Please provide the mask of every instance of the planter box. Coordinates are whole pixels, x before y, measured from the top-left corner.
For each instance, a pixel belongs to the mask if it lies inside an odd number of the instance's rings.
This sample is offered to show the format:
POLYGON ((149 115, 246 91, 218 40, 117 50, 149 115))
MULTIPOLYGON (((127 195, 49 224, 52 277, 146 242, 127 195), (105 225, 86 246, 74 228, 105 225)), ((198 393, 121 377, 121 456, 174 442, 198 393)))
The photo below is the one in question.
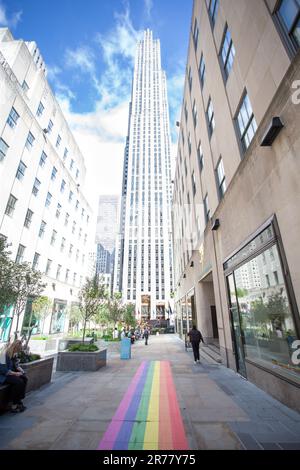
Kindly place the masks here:
POLYGON ((67 351, 62 351, 58 352, 56 371, 95 371, 104 366, 106 366, 107 349, 103 349, 98 351, 92 352, 83 352, 77 351, 73 352, 67 351))
MULTIPOLYGON (((71 339, 65 338, 67 339, 60 339, 58 345, 58 351, 63 351, 69 348, 69 346, 73 345, 74 344, 82 343, 82 339, 78 338, 79 339, 71 339)), ((89 339, 85 339, 84 344, 92 344, 93 338, 87 338, 89 339)))
POLYGON ((26 392, 32 391, 37 389, 51 381, 53 366, 54 358, 52 357, 50 358, 42 359, 29 363, 21 364, 21 366, 24 370, 28 378, 28 382, 26 392))

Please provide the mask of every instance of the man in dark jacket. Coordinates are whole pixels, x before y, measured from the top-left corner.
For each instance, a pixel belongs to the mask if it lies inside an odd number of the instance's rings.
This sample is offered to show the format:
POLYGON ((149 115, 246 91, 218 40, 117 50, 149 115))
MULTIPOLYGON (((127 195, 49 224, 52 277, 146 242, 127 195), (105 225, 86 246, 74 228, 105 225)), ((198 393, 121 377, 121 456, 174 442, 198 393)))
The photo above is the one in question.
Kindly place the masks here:
POLYGON ((190 339, 190 341, 192 345, 194 356, 194 363, 196 364, 197 362, 200 363, 200 350, 199 352, 200 346, 200 342, 204 342, 203 337, 200 331, 198 330, 197 329, 195 325, 194 324, 188 335, 190 339))

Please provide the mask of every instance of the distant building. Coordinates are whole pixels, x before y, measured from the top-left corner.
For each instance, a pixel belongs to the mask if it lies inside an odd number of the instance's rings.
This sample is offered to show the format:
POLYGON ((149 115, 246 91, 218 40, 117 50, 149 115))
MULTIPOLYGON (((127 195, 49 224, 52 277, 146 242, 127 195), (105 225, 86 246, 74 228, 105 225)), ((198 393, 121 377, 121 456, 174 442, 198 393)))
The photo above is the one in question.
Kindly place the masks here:
MULTIPOLYGON (((68 327, 67 311, 69 306, 78 301, 78 293, 88 271, 90 246, 90 228, 91 209, 81 189, 85 179, 86 169, 83 157, 46 79, 46 68, 40 52, 36 44, 14 39, 8 28, 0 28, 0 226, 0 236, 5 237, 10 245, 11 257, 17 262, 29 262, 33 268, 42 272, 46 287, 43 295, 48 296, 52 302, 50 312, 43 325, 43 333, 55 333, 67 331, 68 327)), ((12 324, 13 310, 8 308, 6 312, 0 312, 0 341, 7 341, 14 328, 12 324)), ((24 323, 30 314, 30 302, 28 302, 24 323)))
POLYGON ((160 41, 152 37, 152 31, 147 30, 137 45, 128 128, 124 159, 120 228, 117 242, 116 255, 114 290, 122 292, 124 302, 132 302, 136 304, 136 311, 139 318, 165 319, 173 286, 172 256, 171 209, 171 150, 166 76, 161 66, 160 41))

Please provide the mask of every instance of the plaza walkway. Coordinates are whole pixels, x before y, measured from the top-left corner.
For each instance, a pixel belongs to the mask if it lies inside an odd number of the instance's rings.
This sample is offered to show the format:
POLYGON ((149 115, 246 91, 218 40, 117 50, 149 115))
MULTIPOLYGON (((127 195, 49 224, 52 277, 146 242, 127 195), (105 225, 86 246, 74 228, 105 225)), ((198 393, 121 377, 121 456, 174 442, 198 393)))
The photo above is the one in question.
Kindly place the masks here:
POLYGON ((138 449, 300 449, 300 416, 230 370, 203 355, 201 364, 194 365, 191 353, 186 353, 182 342, 174 335, 163 335, 151 338, 147 347, 141 341, 133 346, 131 360, 122 362, 117 354, 110 354, 106 368, 93 373, 55 373, 53 382, 39 390, 31 393, 26 398, 27 410, 21 414, 5 414, 0 417, 0 449, 47 449, 51 450, 138 449))

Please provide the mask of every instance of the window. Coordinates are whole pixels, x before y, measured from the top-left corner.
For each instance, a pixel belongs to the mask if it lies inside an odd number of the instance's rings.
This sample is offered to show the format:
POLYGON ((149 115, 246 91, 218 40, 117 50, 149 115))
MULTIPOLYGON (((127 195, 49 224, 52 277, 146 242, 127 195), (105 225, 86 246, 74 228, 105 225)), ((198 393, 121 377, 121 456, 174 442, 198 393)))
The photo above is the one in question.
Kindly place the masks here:
POLYGON ((45 273, 46 275, 50 275, 49 274, 51 270, 52 260, 48 259, 47 261, 45 273))
POLYGON ((184 109, 186 122, 188 121, 188 113, 187 104, 185 101, 185 105, 184 109))
POLYGON ((192 175, 192 182, 193 196, 195 196, 196 192, 196 182, 195 177, 195 173, 193 170, 192 175))
POLYGON ((41 156, 40 159, 39 165, 42 167, 44 167, 47 159, 47 156, 45 152, 43 151, 41 156))
POLYGON ((0 160, 1 162, 6 155, 7 151, 9 147, 6 143, 1 137, 0 140, 0 160))
POLYGON ((33 216, 33 211, 32 211, 29 209, 28 208, 26 215, 24 223, 24 226, 27 228, 29 228, 31 224, 33 216))
POLYGON ((48 207, 51 205, 52 196, 51 193, 48 192, 46 197, 45 206, 48 207))
POLYGON ((77 180, 79 176, 79 171, 77 168, 76 172, 76 176, 75 176, 77 180))
POLYGON ((277 13, 281 23, 283 25, 286 32, 289 36, 297 51, 300 45, 300 0, 282 0, 278 9, 277 13))
POLYGON ((63 160, 65 161, 67 157, 68 153, 68 149, 66 147, 64 150, 63 160))
POLYGON ((58 203, 57 206, 56 214, 56 218, 59 218, 61 214, 61 209, 62 207, 60 203, 58 203))
POLYGON ((56 241, 57 235, 57 231, 53 230, 52 233, 51 240, 50 242, 51 246, 54 246, 56 241))
POLYGON ((53 124, 52 120, 50 120, 48 126, 48 133, 50 134, 51 133, 53 128, 53 124))
POLYGON ((189 155, 191 155, 192 147, 191 140, 191 136, 189 132, 188 139, 188 145, 189 155))
POLYGON ((33 270, 37 270, 40 258, 40 254, 36 252, 34 256, 33 262, 32 264, 32 268, 33 270))
MULTIPOLYGON (((272 371, 276 370, 276 374, 281 374, 286 380, 290 377, 295 380, 295 376, 299 376, 300 364, 291 366, 293 350, 290 345, 298 338, 293 313, 290 306, 288 293, 284 282, 285 276, 281 266, 279 251, 276 242, 272 247, 278 268, 273 274, 269 270, 269 274, 265 274, 267 268, 263 265, 263 254, 268 260, 270 256, 270 249, 266 247, 263 253, 259 252, 261 245, 255 238, 236 255, 236 261, 230 260, 236 267, 228 278, 229 298, 234 311, 239 311, 238 330, 236 334, 243 339, 241 345, 243 356, 260 366, 272 371), (255 266, 256 277, 243 274, 251 272, 252 266, 255 266), (246 253, 252 257, 245 262, 243 256, 246 253), (236 266, 239 259, 240 265, 236 266), (277 284, 277 279, 281 282, 277 284)), ((264 235, 270 227, 263 232, 263 238, 266 242, 270 238, 264 235)))
POLYGON ((17 124, 17 122, 20 116, 19 115, 15 109, 13 106, 9 114, 7 121, 8 125, 12 128, 14 128, 17 124))
POLYGON ((200 80, 201 88, 203 88, 205 80, 205 71, 206 69, 204 59, 203 53, 202 53, 199 66, 199 76, 200 80))
POLYGON ((60 278, 61 273, 62 265, 58 265, 56 275, 56 279, 59 280, 60 278))
POLYGON ((252 140, 257 130, 257 126, 252 109, 248 95, 246 94, 244 98, 238 114, 237 120, 239 128, 243 148, 245 151, 249 147, 252 140))
POLYGON ((61 141, 61 137, 62 136, 58 135, 56 143, 56 148, 59 148, 61 141))
POLYGON ((22 84, 22 88, 25 93, 27 93, 29 91, 29 87, 26 81, 24 80, 22 84))
POLYGON ((193 105, 193 109, 192 111, 193 115, 194 127, 196 127, 197 123, 198 116, 197 111, 196 101, 194 99, 193 105))
POLYGON ((197 52, 198 42, 199 34, 199 30, 197 18, 195 18, 193 34, 193 37, 195 49, 197 52))
POLYGON ((71 256, 73 252, 73 246, 74 245, 70 244, 69 252, 69 256, 71 256))
POLYGON ((208 193, 205 197, 203 203, 204 201, 204 213, 206 224, 207 224, 210 218, 210 211, 208 197, 208 193))
POLYGON ((70 270, 68 269, 66 269, 65 282, 67 283, 69 280, 70 270))
POLYGON ((188 78, 189 86, 190 92, 192 88, 192 73, 191 66, 189 66, 188 78))
POLYGON ((51 180, 54 181, 56 179, 57 171, 56 167, 53 166, 51 177, 51 180))
POLYGON ((25 246, 24 246, 20 244, 19 245, 17 253, 15 262, 19 264, 23 262, 25 249, 25 246))
POLYGON ((47 225, 45 221, 42 221, 41 224, 39 232, 39 237, 42 238, 44 237, 46 226, 47 225))
POLYGON ((25 162, 20 161, 17 171, 16 176, 17 179, 21 181, 24 178, 26 169, 28 167, 23 163, 25 162))
POLYGON ((31 132, 29 132, 27 138, 25 145, 28 150, 32 150, 31 149, 34 143, 35 139, 35 138, 31 132))
POLYGON ((63 193, 65 189, 66 184, 65 180, 62 180, 61 185, 60 191, 63 193))
POLYGON ((74 272, 73 277, 73 283, 75 286, 77 278, 77 273, 74 272))
POLYGON ((226 26, 225 31, 221 55, 225 72, 226 78, 228 77, 230 72, 233 65, 235 54, 235 50, 231 36, 231 34, 228 28, 228 26, 226 26))
POLYGON ((73 197, 73 193, 71 190, 69 193, 69 202, 72 202, 73 197))
POLYGON ((12 216, 15 210, 16 203, 18 199, 11 194, 10 194, 6 208, 5 213, 6 215, 11 216, 12 216))
POLYGON ((38 117, 42 116, 44 109, 44 104, 43 106, 42 102, 40 102, 37 110, 37 117, 38 117))
POLYGON ((72 158, 70 162, 70 167, 69 167, 71 171, 73 169, 74 165, 74 161, 72 158))
POLYGON ((66 239, 63 237, 61 243, 61 247, 60 248, 61 252, 63 252, 65 248, 66 239))
POLYGON ((84 239, 84 244, 86 244, 87 240, 87 234, 85 234, 84 239))
POLYGON ((210 137, 212 136, 215 126, 214 110, 213 107, 211 98, 209 98, 209 101, 207 109, 207 116, 209 131, 210 137))
POLYGON ((78 210, 79 206, 79 200, 76 201, 75 209, 78 210))
POLYGON ((209 13, 213 26, 215 25, 216 20, 218 12, 219 4, 219 0, 210 0, 209 9, 209 13))
POLYGON ((218 186, 219 195, 220 199, 224 196, 226 189, 226 185, 224 168, 223 161, 221 157, 217 166, 216 172, 217 176, 218 186))
POLYGON ((67 226, 69 221, 69 215, 70 214, 66 213, 65 220, 65 226, 67 226))
POLYGON ((74 234, 76 229, 76 223, 77 222, 73 221, 72 229, 72 233, 74 234))

